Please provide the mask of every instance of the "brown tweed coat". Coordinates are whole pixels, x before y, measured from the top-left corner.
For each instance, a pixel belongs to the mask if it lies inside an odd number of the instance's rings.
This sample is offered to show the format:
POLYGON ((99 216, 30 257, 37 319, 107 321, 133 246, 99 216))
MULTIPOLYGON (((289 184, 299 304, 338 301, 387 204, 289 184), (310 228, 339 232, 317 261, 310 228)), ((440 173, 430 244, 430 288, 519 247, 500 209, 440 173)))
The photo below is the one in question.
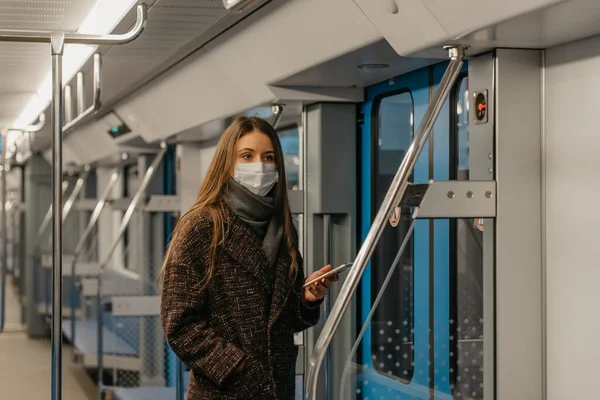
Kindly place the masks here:
POLYGON ((265 399, 292 400, 294 396, 295 366, 298 353, 292 335, 316 324, 319 318, 319 308, 306 308, 298 295, 303 280, 302 261, 299 257, 299 275, 294 291, 288 277, 290 259, 284 244, 280 248, 275 273, 269 273, 269 263, 257 236, 244 222, 230 213, 226 230, 227 234, 210 284, 204 292, 200 291, 201 281, 210 262, 210 245, 212 237, 212 222, 208 216, 199 216, 185 227, 180 239, 172 243, 171 258, 166 266, 162 292, 161 316, 165 337, 171 348, 192 372, 188 392, 188 400, 265 399), (245 367, 239 374, 234 371, 243 358, 245 367))

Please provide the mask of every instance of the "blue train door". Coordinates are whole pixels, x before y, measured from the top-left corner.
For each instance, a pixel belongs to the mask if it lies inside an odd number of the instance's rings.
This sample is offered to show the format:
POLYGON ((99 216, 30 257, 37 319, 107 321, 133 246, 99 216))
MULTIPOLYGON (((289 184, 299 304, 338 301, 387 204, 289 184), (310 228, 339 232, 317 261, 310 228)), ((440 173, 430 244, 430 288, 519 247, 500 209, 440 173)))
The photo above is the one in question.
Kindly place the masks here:
MULTIPOLYGON (((460 331, 473 328, 458 324, 458 317, 463 318, 465 305, 457 300, 459 289, 457 273, 460 264, 458 254, 464 240, 456 235, 467 225, 445 219, 416 221, 413 232, 360 344, 356 361, 361 367, 356 378, 356 399, 480 399, 478 391, 469 389, 464 393, 456 389, 467 374, 475 387, 481 382, 473 370, 457 367, 466 360, 458 355, 460 331)), ((363 240, 420 123, 446 68, 446 62, 367 87, 361 110, 361 234, 363 240)), ((412 178, 412 182, 426 182, 430 180, 468 179, 468 98, 467 65, 439 116, 432 136, 418 159, 412 178)), ((391 216, 364 276, 359 290, 360 320, 364 321, 394 261, 412 222, 410 210, 400 210, 391 216)), ((473 337, 480 333, 474 326, 473 337)), ((475 278, 467 290, 473 290, 475 278)), ((478 362, 472 368, 479 368, 478 362)))

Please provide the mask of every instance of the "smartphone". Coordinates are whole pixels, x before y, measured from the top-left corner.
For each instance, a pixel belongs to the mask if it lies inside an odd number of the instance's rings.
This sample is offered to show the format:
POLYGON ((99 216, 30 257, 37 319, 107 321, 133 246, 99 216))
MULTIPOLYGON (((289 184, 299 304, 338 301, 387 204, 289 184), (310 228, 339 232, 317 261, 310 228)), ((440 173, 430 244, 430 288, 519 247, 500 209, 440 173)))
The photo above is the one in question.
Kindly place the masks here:
POLYGON ((321 280, 329 278, 333 276, 337 273, 338 274, 345 272, 347 270, 351 267, 352 267, 353 263, 347 263, 341 265, 334 269, 320 276, 319 277, 307 282, 303 285, 303 288, 306 288, 317 282, 321 281, 321 280))

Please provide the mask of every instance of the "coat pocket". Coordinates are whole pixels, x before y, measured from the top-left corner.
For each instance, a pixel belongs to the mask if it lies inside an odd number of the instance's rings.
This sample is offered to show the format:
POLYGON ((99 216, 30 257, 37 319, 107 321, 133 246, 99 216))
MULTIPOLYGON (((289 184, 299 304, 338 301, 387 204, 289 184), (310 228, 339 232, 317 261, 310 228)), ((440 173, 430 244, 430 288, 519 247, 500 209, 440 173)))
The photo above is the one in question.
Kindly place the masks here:
POLYGON ((233 376, 227 388, 228 392, 234 395, 236 399, 269 399, 274 398, 272 382, 268 369, 259 359, 249 356, 244 360, 244 368, 240 373, 233 376))

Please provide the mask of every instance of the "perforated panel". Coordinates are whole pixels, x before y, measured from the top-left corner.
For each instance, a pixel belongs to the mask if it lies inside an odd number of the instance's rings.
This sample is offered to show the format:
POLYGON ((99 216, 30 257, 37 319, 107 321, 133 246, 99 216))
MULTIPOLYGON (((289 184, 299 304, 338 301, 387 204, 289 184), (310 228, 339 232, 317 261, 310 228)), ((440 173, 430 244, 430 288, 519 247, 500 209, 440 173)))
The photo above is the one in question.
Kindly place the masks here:
MULTIPOLYGON (((33 94, 38 90, 39 86, 50 68, 50 50, 48 45, 25 43, 0 43, 0 126, 11 124, 19 115, 33 94)), ((72 31, 76 30, 94 4, 96 0, 0 0, 0 29, 25 30, 63 30, 72 31)))
POLYGON ((227 14, 220 0, 159 0, 151 9, 149 13, 147 28, 143 35, 135 41, 125 46, 113 47, 105 57, 103 65, 103 92, 105 102, 125 94, 130 86, 167 61, 184 46, 200 36, 227 14))
MULTIPOLYGON (((109 111, 117 100, 121 99, 188 55, 202 45, 269 0, 255 0, 250 7, 242 13, 228 13, 224 8, 221 0, 144 0, 149 7, 147 26, 142 36, 130 44, 110 48, 102 46, 99 50, 103 55, 102 108, 99 115, 109 111)), ((82 70, 85 77, 86 105, 90 105, 92 94, 91 86, 92 64, 89 60, 82 70)), ((135 20, 135 9, 132 9, 119 25, 115 28, 114 33, 122 33, 130 29, 135 20)), ((45 130, 37 136, 35 148, 46 148, 48 141, 45 137, 50 133, 45 130)), ((37 63, 46 63, 46 72, 49 68, 49 58, 43 58, 47 55, 43 45, 41 54, 37 54, 37 63)), ((40 72, 37 81, 31 88, 32 92, 38 88, 38 83, 44 76, 40 72)), ((16 104, 14 108, 20 111, 25 104, 16 104)), ((69 83, 76 88, 75 78, 69 83)), ((16 64, 20 64, 20 59, 16 59, 16 64)))

